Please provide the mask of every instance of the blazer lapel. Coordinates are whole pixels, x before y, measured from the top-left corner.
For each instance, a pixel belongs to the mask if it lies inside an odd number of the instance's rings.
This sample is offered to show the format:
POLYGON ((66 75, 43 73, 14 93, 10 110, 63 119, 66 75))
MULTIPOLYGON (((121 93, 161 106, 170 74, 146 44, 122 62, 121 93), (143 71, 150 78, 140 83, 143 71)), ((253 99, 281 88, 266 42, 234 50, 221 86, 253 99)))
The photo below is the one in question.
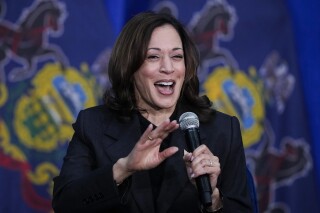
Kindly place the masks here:
POLYGON ((139 121, 135 117, 131 120, 126 122, 119 122, 114 115, 110 121, 106 121, 104 126, 105 132, 103 142, 103 146, 106 153, 112 161, 114 163, 120 158, 127 156, 133 148, 135 144, 138 140, 140 136, 140 128, 139 121))
MULTIPOLYGON (((119 122, 114 116, 112 121, 105 128, 105 138, 103 142, 104 149, 107 154, 110 158, 114 164, 118 159, 126 156, 130 153, 134 146, 141 136, 139 119, 138 119, 137 115, 134 115, 133 119, 127 122, 119 122)), ((149 175, 147 171, 136 172, 136 173, 132 175, 132 183, 130 192, 132 193, 133 197, 136 202, 137 206, 141 209, 141 212, 150 213, 154 213, 152 189, 151 190, 149 175)))

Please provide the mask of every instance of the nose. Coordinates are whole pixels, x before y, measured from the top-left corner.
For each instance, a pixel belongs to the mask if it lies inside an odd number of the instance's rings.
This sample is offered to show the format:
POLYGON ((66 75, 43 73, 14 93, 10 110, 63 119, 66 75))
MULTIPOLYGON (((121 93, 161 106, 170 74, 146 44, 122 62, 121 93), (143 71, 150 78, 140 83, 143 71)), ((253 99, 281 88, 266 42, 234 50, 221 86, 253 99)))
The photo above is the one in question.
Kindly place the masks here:
POLYGON ((164 56, 162 59, 161 63, 160 72, 169 73, 175 72, 174 71, 174 67, 170 57, 168 56, 164 56))

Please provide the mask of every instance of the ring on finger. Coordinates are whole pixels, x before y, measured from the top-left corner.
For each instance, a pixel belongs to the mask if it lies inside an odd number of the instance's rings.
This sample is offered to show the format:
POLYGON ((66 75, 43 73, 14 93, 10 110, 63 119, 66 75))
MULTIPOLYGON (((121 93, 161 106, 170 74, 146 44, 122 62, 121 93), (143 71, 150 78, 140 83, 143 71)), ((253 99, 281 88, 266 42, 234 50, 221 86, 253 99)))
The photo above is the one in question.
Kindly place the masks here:
POLYGON ((147 136, 149 140, 153 140, 153 138, 152 137, 148 135, 149 136, 147 136))
POLYGON ((212 167, 213 167, 213 163, 212 160, 209 160, 209 166, 212 167))

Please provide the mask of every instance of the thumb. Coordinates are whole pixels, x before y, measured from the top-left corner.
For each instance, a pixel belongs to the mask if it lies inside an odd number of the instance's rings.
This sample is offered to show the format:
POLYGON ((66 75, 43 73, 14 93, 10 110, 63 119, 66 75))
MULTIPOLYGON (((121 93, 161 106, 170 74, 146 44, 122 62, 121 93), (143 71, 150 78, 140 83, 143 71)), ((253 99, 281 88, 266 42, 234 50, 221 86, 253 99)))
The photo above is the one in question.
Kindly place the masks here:
POLYGON ((184 153, 183 160, 187 162, 190 161, 191 161, 192 155, 192 153, 188 152, 185 150, 184 149, 184 153))

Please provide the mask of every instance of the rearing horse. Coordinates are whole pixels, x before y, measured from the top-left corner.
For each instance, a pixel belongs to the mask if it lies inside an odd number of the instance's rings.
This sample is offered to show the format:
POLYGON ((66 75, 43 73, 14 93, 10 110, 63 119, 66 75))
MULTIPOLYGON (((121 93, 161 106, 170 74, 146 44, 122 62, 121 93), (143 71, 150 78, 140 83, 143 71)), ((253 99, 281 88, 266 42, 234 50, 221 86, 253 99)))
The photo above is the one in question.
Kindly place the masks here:
POLYGON ((219 41, 224 40, 226 41, 232 39, 233 35, 233 31, 234 25, 236 21, 236 16, 234 8, 225 1, 223 0, 208 0, 201 10, 195 13, 194 14, 189 23, 188 29, 198 48, 200 54, 201 62, 200 69, 198 75, 201 85, 207 78, 208 74, 212 71, 211 67, 218 65, 227 66, 234 70, 238 70, 238 65, 232 54, 226 49, 220 46, 219 41))
POLYGON ((29 8, 24 12, 20 18, 20 24, 14 24, 4 21, 0 21, 0 72, 2 72, 2 76, 0 76, 0 81, 5 81, 4 66, 9 59, 12 59, 22 64, 23 67, 12 69, 8 74, 8 79, 11 81, 17 81, 25 79, 31 76, 36 71, 36 63, 40 59, 44 59, 52 56, 61 63, 63 69, 68 65, 68 61, 59 47, 48 43, 48 35, 60 35, 62 31, 62 23, 66 14, 64 9, 64 5, 53 0, 44 0, 40 1, 37 1, 29 8))

